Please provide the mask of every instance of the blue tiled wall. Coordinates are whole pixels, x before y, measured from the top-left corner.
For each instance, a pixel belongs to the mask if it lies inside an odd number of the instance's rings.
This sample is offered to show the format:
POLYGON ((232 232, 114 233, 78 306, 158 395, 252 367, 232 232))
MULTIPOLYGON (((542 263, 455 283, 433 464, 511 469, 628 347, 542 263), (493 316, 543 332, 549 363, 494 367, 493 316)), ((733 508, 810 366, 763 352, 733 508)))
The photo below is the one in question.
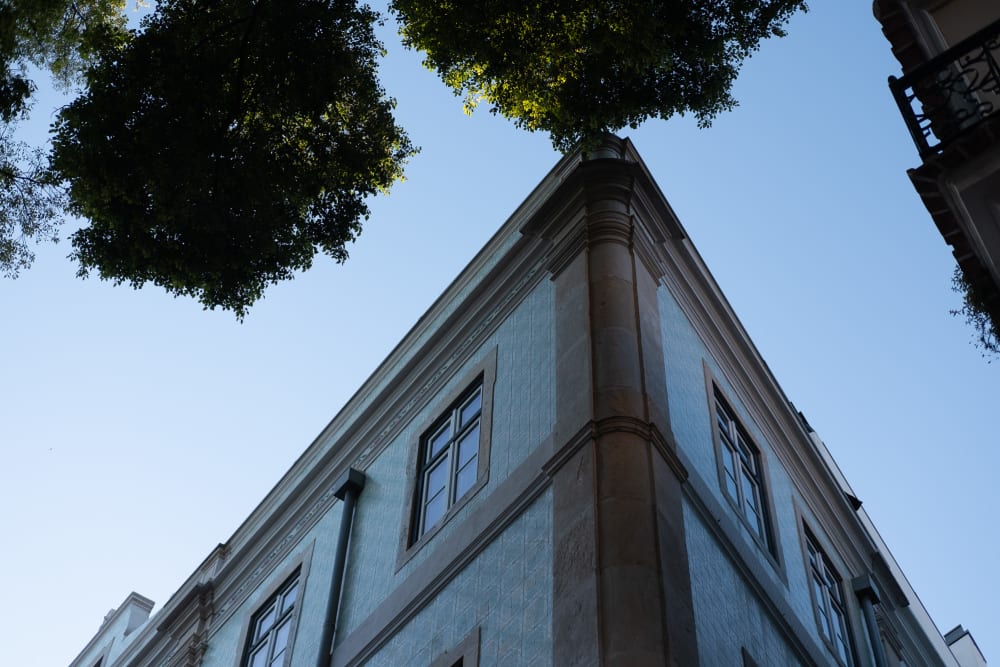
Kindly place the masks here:
MULTIPOLYGON (((482 347, 483 352, 497 347, 496 383, 494 388, 490 470, 488 484, 445 525, 431 541, 444 539, 467 515, 488 498, 490 493, 551 431, 554 420, 554 360, 553 288, 551 281, 542 281, 500 326, 497 331, 482 347)), ((356 567, 351 570, 345 585, 344 602, 338 637, 344 637, 358 626, 410 572, 433 552, 432 544, 427 544, 396 573, 397 549, 401 528, 408 523, 409 502, 405 496, 409 449, 443 406, 433 401, 419 412, 367 470, 368 481, 358 509, 351 558, 356 567)), ((447 395, 481 359, 481 355, 474 355, 464 368, 456 370, 451 381, 440 393, 447 395)))
MULTIPOLYGON (((749 547, 744 551, 758 558, 761 569, 778 590, 808 633, 819 643, 819 638, 802 554, 796 506, 809 518, 809 513, 787 471, 776 456, 772 443, 767 440, 721 371, 720 367, 668 290, 663 286, 658 291, 671 427, 685 458, 724 512, 729 512, 739 528, 736 535, 749 547), (737 512, 728 501, 720 485, 712 432, 712 417, 703 364, 707 364, 714 381, 721 387, 735 412, 757 446, 767 469, 767 495, 773 500, 772 528, 779 564, 774 565, 738 521, 737 512)), ((704 527, 696 514, 687 507, 685 514, 699 637, 699 648, 703 653, 703 664, 739 664, 729 655, 714 655, 715 650, 739 651, 739 643, 733 643, 733 636, 767 635, 771 631, 767 616, 732 566, 721 546, 703 535, 704 527), (722 599, 732 590, 743 591, 744 599, 736 602, 722 599)), ((795 664, 760 657, 754 654, 759 664, 795 664)), ((761 645, 761 655, 782 655, 775 648, 761 645)))
POLYGON ((699 655, 702 665, 742 665, 741 647, 745 647, 758 665, 792 667, 801 664, 754 593, 720 548, 712 534, 704 526, 699 515, 686 502, 684 514, 689 558, 699 655))
POLYGON ((537 499, 499 538, 495 540, 382 648, 366 665, 373 667, 397 667, 403 665, 427 665, 437 657, 455 646, 478 625, 481 629, 480 665, 528 665, 543 667, 552 663, 551 650, 552 579, 551 574, 551 489, 537 499))

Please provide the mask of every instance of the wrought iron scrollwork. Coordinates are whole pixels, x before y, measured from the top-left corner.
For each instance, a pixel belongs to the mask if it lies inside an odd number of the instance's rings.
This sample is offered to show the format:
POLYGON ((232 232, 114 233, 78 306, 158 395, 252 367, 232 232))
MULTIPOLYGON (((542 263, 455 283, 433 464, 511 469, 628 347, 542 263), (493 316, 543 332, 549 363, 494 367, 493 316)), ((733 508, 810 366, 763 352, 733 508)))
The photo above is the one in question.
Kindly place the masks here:
POLYGON ((889 77, 890 87, 921 157, 937 153, 948 143, 965 131, 989 117, 1000 113, 1000 21, 997 21, 922 65, 901 78, 889 77))

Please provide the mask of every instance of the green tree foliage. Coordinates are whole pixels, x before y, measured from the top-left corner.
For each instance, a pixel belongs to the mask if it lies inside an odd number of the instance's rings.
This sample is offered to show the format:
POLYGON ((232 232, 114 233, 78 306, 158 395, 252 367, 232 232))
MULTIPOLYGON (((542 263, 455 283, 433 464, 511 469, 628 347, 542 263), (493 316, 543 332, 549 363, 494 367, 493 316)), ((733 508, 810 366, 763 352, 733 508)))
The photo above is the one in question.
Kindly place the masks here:
POLYGON ((49 70, 58 86, 68 87, 77 82, 85 64, 92 54, 96 36, 124 25, 124 0, 18 0, 14 2, 0 0, 0 275, 14 277, 33 261, 32 243, 56 239, 65 203, 64 193, 48 172, 42 151, 16 139, 16 124, 27 116, 36 84, 28 75, 32 68, 49 70))
POLYGON ((455 2, 447 0, 391 0, 407 45, 426 52, 425 64, 439 73, 444 82, 464 97, 467 111, 483 101, 524 129, 549 131, 555 147, 566 150, 580 141, 591 144, 606 132, 637 124, 650 117, 668 118, 676 114, 693 113, 701 125, 708 125, 715 115, 736 105, 730 91, 742 62, 767 36, 783 36, 783 27, 795 11, 806 8, 804 0, 554 0, 455 2))
POLYGON ((950 311, 952 315, 963 317, 968 325, 974 330, 974 343, 980 350, 983 356, 991 360, 1000 357, 1000 307, 995 298, 991 301, 984 293, 966 278, 960 266, 956 267, 953 276, 953 290, 961 295, 963 299, 962 308, 950 311))
POLYGON ((29 99, 35 88, 27 73, 29 65, 50 71, 59 85, 67 86, 77 81, 87 61, 93 54, 96 36, 108 27, 121 29, 125 24, 125 0, 18 0, 14 2, 0 0, 0 118, 6 124, 26 110, 29 99))
POLYGON ((16 277, 20 270, 28 268, 33 261, 32 242, 56 240, 65 201, 63 190, 53 181, 47 169, 43 152, 9 136, 9 127, 0 128, 0 276, 16 277))
POLYGON ((194 295, 208 308, 223 307, 242 316, 268 285, 309 267, 317 251, 342 261, 368 213, 365 197, 391 186, 414 149, 391 115, 393 105, 376 80, 376 60, 383 51, 372 30, 377 14, 352 2, 317 0, 162 0, 138 33, 108 36, 87 76, 86 92, 61 112, 54 130, 52 167, 70 185, 71 210, 90 222, 71 237, 82 274, 94 269, 101 277, 138 286, 150 281, 177 295, 194 295))
MULTIPOLYGON (((80 272, 135 286, 152 283, 242 316, 268 285, 309 267, 318 252, 342 262, 368 214, 367 198, 396 181, 414 148, 392 117, 393 102, 377 83, 376 66, 383 49, 372 32, 378 14, 355 0, 160 0, 138 30, 126 30, 123 0, 0 0, 0 272, 14 274, 30 262, 29 240, 54 236, 62 209, 83 217, 85 226, 71 236, 80 272), (34 150, 13 140, 13 124, 27 113, 34 86, 30 67, 49 69, 62 86, 81 85, 81 95, 57 115, 48 169, 34 150)), ((549 131, 554 144, 563 150, 649 118, 692 112, 703 125, 736 103, 729 92, 741 63, 768 36, 779 35, 794 11, 805 8, 803 0, 558 0, 451 2, 436 0, 390 0, 406 44, 425 51, 427 63, 473 108, 481 100, 525 129, 549 131)))

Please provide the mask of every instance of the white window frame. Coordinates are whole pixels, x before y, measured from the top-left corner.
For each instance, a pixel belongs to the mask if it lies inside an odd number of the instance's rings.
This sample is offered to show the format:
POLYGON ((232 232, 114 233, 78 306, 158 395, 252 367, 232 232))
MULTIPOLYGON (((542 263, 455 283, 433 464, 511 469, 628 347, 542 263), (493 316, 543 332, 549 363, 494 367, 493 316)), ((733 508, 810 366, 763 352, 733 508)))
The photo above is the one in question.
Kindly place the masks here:
MULTIPOLYGON (((488 483, 491 452, 493 401, 498 349, 494 346, 483 351, 478 361, 454 381, 447 382, 451 389, 431 399, 422 413, 427 420, 428 415, 434 420, 424 421, 419 435, 411 439, 403 520, 401 527, 397 554, 396 571, 401 568, 451 520, 488 483), (448 417, 466 399, 477 384, 482 386, 476 482, 460 495, 453 497, 442 517, 429 525, 423 525, 424 501, 420 475, 425 471, 425 442, 448 417)), ((448 494, 453 494, 453 488, 449 486, 448 494)), ((455 484, 452 476, 448 485, 455 484)))
POLYGON ((263 649, 266 653, 263 667, 283 667, 289 664, 292 652, 298 615, 303 591, 303 579, 301 570, 297 569, 292 575, 286 578, 278 589, 269 595, 251 616, 246 639, 240 663, 241 667, 252 667, 251 659, 263 649), (282 628, 287 628, 285 643, 281 648, 279 655, 275 656, 275 642, 282 628), (272 610, 276 613, 266 630, 260 631, 260 626, 262 622, 272 610), (281 658, 276 663, 275 658, 281 658))
POLYGON ((719 481, 722 493, 736 512, 740 520, 750 535, 773 560, 777 558, 771 518, 771 508, 763 456, 719 386, 713 380, 709 391, 713 438, 715 446, 719 481))
POLYGON ((804 526, 806 568, 815 617, 820 637, 842 665, 854 665, 852 641, 849 629, 850 623, 842 578, 809 528, 804 526))
POLYGON ((414 512, 413 541, 417 541, 431 529, 444 520, 451 508, 474 489, 478 480, 478 474, 482 425, 483 384, 481 375, 463 394, 460 399, 451 405, 421 437, 414 512), (429 516, 428 509, 435 504, 439 509, 429 516), (437 475, 441 476, 440 483, 432 484, 431 479, 437 475))

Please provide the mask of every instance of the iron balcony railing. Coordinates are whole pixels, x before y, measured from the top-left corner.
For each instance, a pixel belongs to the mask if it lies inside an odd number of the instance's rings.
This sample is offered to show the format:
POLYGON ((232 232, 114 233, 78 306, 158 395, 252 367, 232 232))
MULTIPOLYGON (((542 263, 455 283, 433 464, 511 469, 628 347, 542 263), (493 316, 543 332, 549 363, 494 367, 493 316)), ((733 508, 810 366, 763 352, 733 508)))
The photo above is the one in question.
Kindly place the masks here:
POLYGON ((889 76, 889 85, 921 157, 925 158, 941 151, 948 142, 988 118, 1000 113, 1000 21, 996 21, 900 78, 889 76))

